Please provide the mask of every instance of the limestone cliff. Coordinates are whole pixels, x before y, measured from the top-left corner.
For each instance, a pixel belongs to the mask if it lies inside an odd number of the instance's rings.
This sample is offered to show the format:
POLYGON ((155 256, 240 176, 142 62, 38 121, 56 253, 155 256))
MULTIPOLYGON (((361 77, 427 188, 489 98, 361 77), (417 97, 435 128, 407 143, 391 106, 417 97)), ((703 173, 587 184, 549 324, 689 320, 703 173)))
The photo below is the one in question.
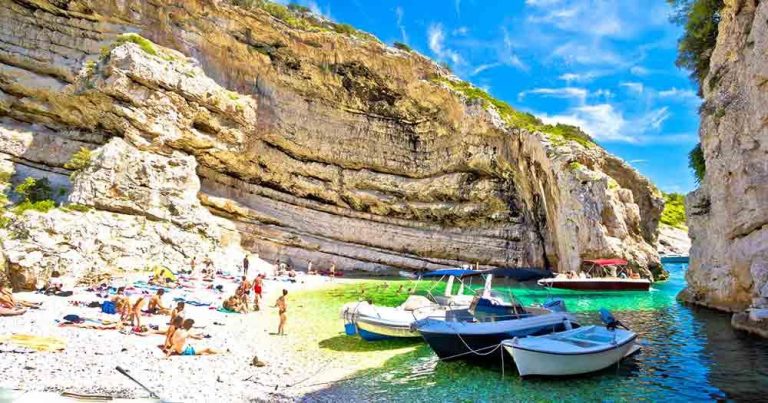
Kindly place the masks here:
POLYGON ((223 258, 241 253, 237 244, 268 259, 288 257, 300 268, 313 259, 317 267, 335 263, 344 269, 429 269, 469 262, 483 266, 532 265, 574 270, 583 258, 625 256, 648 276, 660 266, 654 246, 663 201, 652 183, 584 137, 575 137, 481 95, 423 56, 387 46, 363 33, 279 19, 259 8, 246 9, 221 1, 80 1, 0 0, 0 150, 15 167, 14 184, 27 176, 46 177, 62 192, 58 202, 93 207, 86 213, 56 209, 49 213, 28 212, 12 219, 4 246, 11 272, 32 277, 51 268, 93 270, 103 266, 134 268, 128 261, 142 254, 179 268, 189 257, 212 253, 223 258), (82 146, 95 151, 93 164, 73 174, 65 165, 82 146), (97 243, 97 247, 72 246, 73 261, 59 259, 60 252, 80 240, 97 243), (84 228, 69 228, 76 222, 88 222, 84 228), (40 259, 27 256, 40 250, 40 259))
POLYGON ((764 308, 768 306, 768 191, 768 66, 766 55, 768 49, 768 3, 750 0, 729 0, 721 13, 717 43, 710 60, 709 74, 702 84, 704 103, 701 108, 701 143, 706 165, 706 172, 700 188, 687 196, 686 206, 692 243, 690 267, 687 276, 689 286, 681 296, 686 300, 707 306, 730 311, 742 310, 751 305, 764 308))

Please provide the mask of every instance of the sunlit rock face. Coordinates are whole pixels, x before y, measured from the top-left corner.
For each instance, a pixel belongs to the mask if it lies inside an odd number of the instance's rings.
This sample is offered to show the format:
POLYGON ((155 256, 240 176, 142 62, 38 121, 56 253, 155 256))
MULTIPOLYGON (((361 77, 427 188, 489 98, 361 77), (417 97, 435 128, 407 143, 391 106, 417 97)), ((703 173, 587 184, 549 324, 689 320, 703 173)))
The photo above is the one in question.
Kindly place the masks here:
POLYGON ((718 40, 710 61, 710 71, 702 86, 705 100, 702 106, 700 137, 706 164, 706 174, 699 189, 689 194, 686 200, 689 227, 692 240, 691 261, 687 276, 689 286, 681 296, 692 302, 725 310, 741 310, 751 305, 764 308, 768 306, 768 195, 768 130, 766 126, 766 106, 768 102, 768 59, 765 54, 768 49, 768 5, 763 1, 726 1, 719 28, 718 40))
MULTIPOLYGON (((93 231, 106 226, 114 238, 156 243, 162 225, 183 235, 184 243, 156 253, 167 266, 180 267, 193 255, 214 254, 233 269, 240 246, 267 259, 289 258, 299 268, 312 259, 315 265, 374 271, 431 269, 465 263, 487 266, 546 266, 563 271, 576 269, 583 258, 626 257, 646 275, 663 276, 654 246, 663 200, 652 184, 623 162, 593 144, 585 144, 507 125, 495 108, 472 100, 444 83, 452 75, 420 55, 391 48, 375 40, 328 32, 312 32, 291 28, 260 10, 245 11, 226 2, 187 1, 181 9, 172 1, 79 2, 0 1, 0 150, 15 167, 14 183, 27 176, 46 177, 62 191, 59 201, 92 207, 87 213, 58 210, 47 213, 28 212, 10 224, 45 233, 58 221, 90 218, 93 231), (93 164, 74 174, 63 166, 81 146, 94 150, 93 164), (124 32, 135 32, 154 43, 126 39, 124 32), (110 213, 132 224, 105 223, 110 213)), ((127 263, 141 248, 95 256, 91 249, 83 250, 78 273, 103 267, 137 268, 127 263)), ((20 253, 7 253, 9 270, 29 284, 52 260, 23 260, 20 253)), ((4 249, 52 255, 51 242, 14 238, 4 249)), ((53 232, 54 243, 88 236, 58 227, 53 232)))

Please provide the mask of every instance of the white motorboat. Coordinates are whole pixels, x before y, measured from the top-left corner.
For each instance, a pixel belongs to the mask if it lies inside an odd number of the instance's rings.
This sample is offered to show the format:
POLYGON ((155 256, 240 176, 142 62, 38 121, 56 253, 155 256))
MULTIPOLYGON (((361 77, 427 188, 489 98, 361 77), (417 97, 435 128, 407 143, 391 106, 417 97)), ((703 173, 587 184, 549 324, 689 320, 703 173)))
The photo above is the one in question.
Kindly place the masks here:
POLYGON ((449 307, 439 305, 422 296, 411 295, 404 303, 396 307, 388 307, 373 305, 366 301, 355 302, 344 305, 341 313, 345 323, 353 325, 355 332, 368 341, 372 341, 390 338, 417 338, 421 335, 411 328, 411 324, 418 320, 429 318, 444 320, 446 312, 449 307))
POLYGON ((510 339, 502 342, 503 347, 512 355, 520 376, 538 375, 549 376, 561 376, 585 374, 607 368, 618 363, 622 358, 636 351, 635 342, 637 335, 633 332, 627 330, 602 326, 585 326, 574 329, 545 335, 510 339))

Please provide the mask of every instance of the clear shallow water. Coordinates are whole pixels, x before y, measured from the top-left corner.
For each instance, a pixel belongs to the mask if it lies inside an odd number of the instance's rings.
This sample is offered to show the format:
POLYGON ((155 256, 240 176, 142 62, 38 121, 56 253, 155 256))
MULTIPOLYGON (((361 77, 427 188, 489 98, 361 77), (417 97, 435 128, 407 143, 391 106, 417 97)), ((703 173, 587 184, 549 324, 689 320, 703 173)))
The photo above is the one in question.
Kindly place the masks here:
MULTIPOLYGON (((353 378, 307 396, 308 400, 337 400, 342 396, 363 401, 657 401, 696 401, 719 400, 768 401, 768 342, 734 330, 730 327, 729 315, 685 306, 678 303, 674 297, 684 286, 684 265, 666 265, 672 276, 667 282, 655 285, 652 291, 645 293, 580 293, 555 291, 552 295, 564 299, 570 311, 576 312, 582 323, 599 323, 598 308, 605 307, 640 336, 642 347, 640 354, 623 361, 621 365, 589 376, 560 379, 537 378, 520 380, 513 368, 508 365, 504 378, 500 368, 479 366, 462 362, 440 362, 425 343, 416 343, 414 351, 394 357, 382 367, 359 373, 353 378)), ((405 298, 396 292, 399 282, 392 282, 387 289, 367 290, 366 294, 374 299, 374 303, 395 305, 405 298)), ((540 302, 547 298, 547 290, 530 287, 515 287, 515 295, 525 303, 540 302)), ((329 297, 342 303, 359 297, 360 288, 348 287, 333 292, 329 297)), ((377 347, 363 346, 371 351, 404 346, 397 342, 386 342, 377 347)), ((344 344, 351 349, 360 348, 361 340, 351 338, 344 344)))

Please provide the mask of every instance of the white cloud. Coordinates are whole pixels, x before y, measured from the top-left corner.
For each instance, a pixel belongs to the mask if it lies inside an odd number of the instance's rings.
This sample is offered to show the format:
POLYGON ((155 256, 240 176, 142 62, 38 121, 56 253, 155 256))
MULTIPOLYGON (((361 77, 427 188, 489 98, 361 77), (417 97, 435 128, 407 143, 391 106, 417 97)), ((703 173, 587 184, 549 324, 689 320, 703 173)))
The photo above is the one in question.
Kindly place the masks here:
POLYGON ((554 115, 541 115, 541 119, 547 124, 563 123, 578 126, 599 141, 638 143, 660 138, 656 133, 660 130, 663 123, 669 116, 667 108, 653 110, 637 118, 627 118, 611 104, 604 103, 592 105, 584 105, 569 109, 566 113, 554 115))
POLYGON ((463 36, 468 34, 469 30, 469 28, 465 26, 462 26, 455 29, 450 33, 455 36, 463 36))
POLYGON ((669 88, 671 89, 663 90, 658 92, 659 97, 664 98, 690 99, 700 100, 699 99, 695 92, 691 90, 687 90, 679 89, 675 87, 669 88))
POLYGON ((396 23, 400 31, 401 35, 401 39, 403 43, 408 43, 408 36, 406 32, 405 27, 402 21, 404 14, 402 7, 398 6, 397 6, 395 10, 396 18, 396 23))
POLYGON ((492 69, 504 65, 501 63, 496 63, 482 64, 474 68, 470 74, 470 76, 474 76, 484 71, 492 69))
POLYGON ((518 93, 518 98, 522 99, 529 94, 549 97, 562 98, 572 98, 576 99, 583 104, 588 95, 588 91, 586 89, 573 87, 564 87, 560 88, 536 88, 518 93))
POLYGON ((603 97, 607 99, 613 98, 615 95, 611 90, 607 89, 599 89, 595 91, 594 90, 593 95, 596 97, 603 97))
POLYGON ((554 5, 559 3, 563 0, 525 0, 525 4, 528 6, 538 7, 542 7, 554 5))
POLYGON ((641 159, 636 159, 628 161, 631 164, 641 164, 649 162, 647 161, 649 160, 641 159))
POLYGON ((462 60, 460 56, 457 52, 445 47, 445 33, 442 24, 438 23, 436 24, 431 24, 428 29, 427 36, 428 34, 428 45, 431 51, 440 59, 449 60, 456 65, 461 64, 462 60))
POLYGON ((573 63, 585 65, 623 65, 625 62, 622 57, 610 50, 602 48, 597 44, 590 44, 578 41, 570 41, 556 48, 552 51, 552 55, 564 60, 568 63, 573 63))
POLYGON ((646 76, 651 73, 649 72, 651 71, 646 68, 641 66, 634 66, 630 68, 630 73, 636 76, 646 76))
POLYGON ((455 0, 454 3, 454 5, 457 16, 461 16, 461 10, 460 12, 461 6, 461 0, 455 0))
POLYGON ((502 29, 503 35, 503 45, 500 52, 500 58, 502 63, 516 67, 522 70, 528 70, 528 67, 522 61, 519 57, 514 50, 514 42, 509 33, 505 28, 502 29))
POLYGON ((642 83, 636 82, 621 82, 619 85, 626 88, 631 92, 638 94, 642 94, 644 91, 644 87, 642 83))

